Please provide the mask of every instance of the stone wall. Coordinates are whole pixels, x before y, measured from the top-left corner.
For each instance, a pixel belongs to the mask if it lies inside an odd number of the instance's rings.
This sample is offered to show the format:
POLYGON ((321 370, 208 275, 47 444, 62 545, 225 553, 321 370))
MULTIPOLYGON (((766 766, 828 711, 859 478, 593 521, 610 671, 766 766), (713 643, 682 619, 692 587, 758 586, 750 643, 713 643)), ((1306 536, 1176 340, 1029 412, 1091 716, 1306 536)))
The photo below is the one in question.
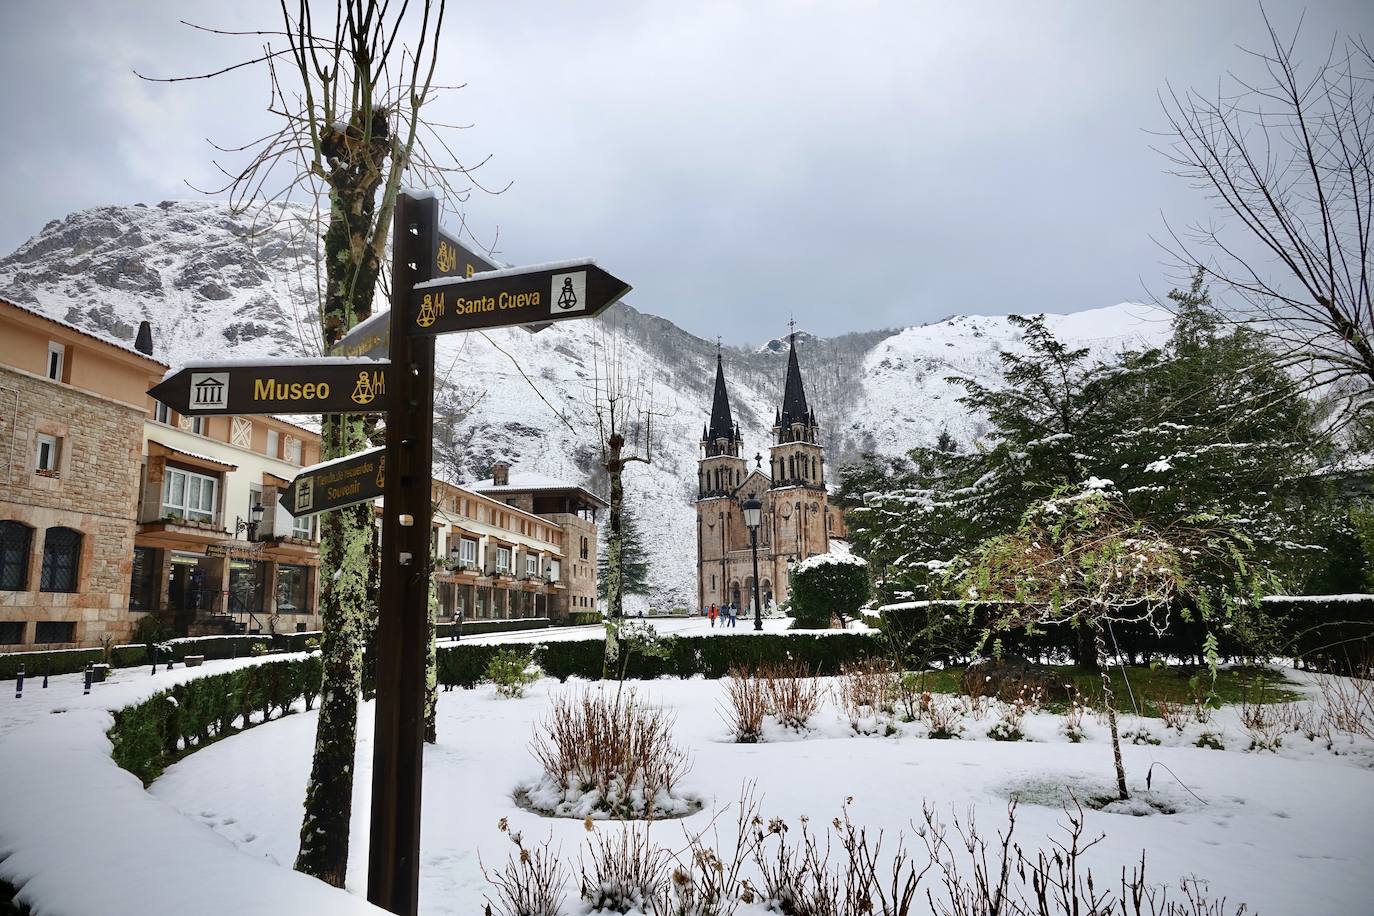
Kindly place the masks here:
POLYGON ((44 648, 98 645, 105 634, 123 642, 131 631, 128 605, 141 451, 143 409, 18 370, 0 367, 0 520, 17 520, 32 529, 25 591, 0 591, 0 622, 24 621, 23 645, 14 648, 34 647, 37 621, 75 623, 74 643, 46 644, 44 648), (40 592, 44 536, 50 527, 69 527, 82 533, 75 593, 40 592), (54 473, 37 470, 37 436, 41 433, 61 439, 59 463, 54 473))

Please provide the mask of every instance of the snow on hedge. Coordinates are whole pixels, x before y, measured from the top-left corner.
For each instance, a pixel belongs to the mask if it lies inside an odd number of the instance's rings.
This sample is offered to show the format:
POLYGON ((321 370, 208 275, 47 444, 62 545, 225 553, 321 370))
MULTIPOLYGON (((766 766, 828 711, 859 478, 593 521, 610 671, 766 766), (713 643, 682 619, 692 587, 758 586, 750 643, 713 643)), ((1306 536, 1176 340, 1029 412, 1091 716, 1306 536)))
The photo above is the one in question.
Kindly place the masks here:
POLYGON ((832 552, 813 556, 802 561, 794 567, 793 575, 826 565, 850 565, 862 567, 869 566, 865 560, 855 555, 832 552))

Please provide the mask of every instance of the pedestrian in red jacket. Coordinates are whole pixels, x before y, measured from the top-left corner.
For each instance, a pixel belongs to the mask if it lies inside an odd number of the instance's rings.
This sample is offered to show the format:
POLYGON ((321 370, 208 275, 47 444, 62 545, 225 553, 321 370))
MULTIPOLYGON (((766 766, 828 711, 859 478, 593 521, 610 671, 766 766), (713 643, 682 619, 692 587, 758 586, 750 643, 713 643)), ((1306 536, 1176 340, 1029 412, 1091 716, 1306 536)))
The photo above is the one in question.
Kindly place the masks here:
POLYGON ((710 607, 708 615, 711 627, 714 628, 718 615, 718 610, 716 604, 713 603, 710 607))

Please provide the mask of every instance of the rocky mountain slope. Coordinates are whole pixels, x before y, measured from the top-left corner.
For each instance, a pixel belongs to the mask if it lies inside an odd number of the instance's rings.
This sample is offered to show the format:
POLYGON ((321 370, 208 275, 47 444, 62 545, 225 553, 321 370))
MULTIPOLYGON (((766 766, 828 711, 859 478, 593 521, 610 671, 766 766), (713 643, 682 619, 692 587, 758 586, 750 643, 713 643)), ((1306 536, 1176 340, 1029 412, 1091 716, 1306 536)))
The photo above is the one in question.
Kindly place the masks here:
MULTIPOLYGON (((603 489, 592 400, 597 368, 614 349, 627 374, 651 382, 654 395, 654 462, 631 470, 626 485, 652 556, 652 579, 661 602, 689 603, 694 590, 696 460, 701 429, 710 409, 716 346, 657 317, 622 304, 600 321, 562 323, 533 334, 520 328, 440 338, 437 364, 442 378, 436 464, 458 482, 480 478, 497 458, 603 489)), ((188 359, 315 355, 320 351, 313 319, 315 279, 311 247, 293 224, 260 227, 215 202, 195 201, 87 209, 52 223, 0 263, 0 295, 102 335, 130 342, 142 318, 152 321, 157 358, 174 365, 188 359)), ((930 325, 822 338, 798 331, 797 343, 809 397, 826 432, 832 469, 864 449, 891 454, 934 440, 943 429, 970 443, 984 428, 956 402, 961 390, 944 381, 950 374, 995 379, 999 350, 1017 347, 1015 331, 1003 317, 965 316, 930 325)), ((780 400, 787 348, 785 335, 753 350, 726 347, 723 353, 734 415, 743 428, 747 453, 766 456, 773 413, 780 400)), ((1168 314, 1152 307, 1126 304, 1049 319, 1062 338, 1102 353, 1158 342, 1168 334, 1168 314)), ((653 289, 639 288, 630 298, 638 307, 652 309, 653 289)))

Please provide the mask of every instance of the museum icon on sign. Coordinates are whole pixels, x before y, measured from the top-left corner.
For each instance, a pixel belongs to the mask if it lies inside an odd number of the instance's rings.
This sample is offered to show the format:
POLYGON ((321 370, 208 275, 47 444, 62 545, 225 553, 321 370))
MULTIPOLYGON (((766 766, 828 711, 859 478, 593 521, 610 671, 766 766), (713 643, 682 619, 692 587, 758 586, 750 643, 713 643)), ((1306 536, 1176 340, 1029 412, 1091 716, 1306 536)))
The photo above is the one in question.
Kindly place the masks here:
POLYGON ((229 385, 228 373, 191 373, 189 406, 190 410, 226 409, 229 385))

